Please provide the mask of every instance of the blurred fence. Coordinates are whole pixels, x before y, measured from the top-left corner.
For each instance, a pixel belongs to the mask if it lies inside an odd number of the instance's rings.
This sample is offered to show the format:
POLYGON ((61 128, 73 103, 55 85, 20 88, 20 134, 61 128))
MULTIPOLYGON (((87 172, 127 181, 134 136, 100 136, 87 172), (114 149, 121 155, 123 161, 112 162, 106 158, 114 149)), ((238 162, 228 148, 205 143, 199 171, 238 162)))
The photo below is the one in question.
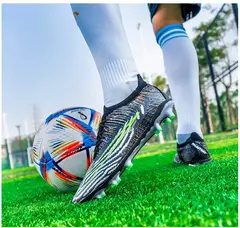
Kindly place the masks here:
POLYGON ((31 136, 21 136, 21 138, 17 137, 8 139, 9 143, 9 147, 7 146, 7 139, 2 146, 2 170, 9 169, 11 168, 11 164, 10 159, 12 159, 12 164, 13 168, 28 166, 32 163, 30 155, 29 146, 32 146, 33 142, 33 135, 29 135, 31 136), (9 148, 12 151, 8 152, 9 148))

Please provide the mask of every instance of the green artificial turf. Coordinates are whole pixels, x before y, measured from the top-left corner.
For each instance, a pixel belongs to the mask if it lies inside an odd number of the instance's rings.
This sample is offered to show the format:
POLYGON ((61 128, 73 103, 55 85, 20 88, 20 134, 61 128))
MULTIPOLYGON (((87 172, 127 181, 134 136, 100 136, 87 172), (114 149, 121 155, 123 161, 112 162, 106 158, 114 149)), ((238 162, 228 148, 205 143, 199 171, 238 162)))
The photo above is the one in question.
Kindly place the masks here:
POLYGON ((162 145, 146 145, 134 160, 132 169, 122 175, 122 181, 118 187, 109 190, 105 198, 82 204, 71 204, 74 193, 63 194, 58 193, 43 180, 36 172, 34 168, 20 168, 10 171, 3 171, 2 198, 2 226, 126 226, 238 226, 238 214, 237 210, 238 200, 237 176, 238 170, 238 143, 237 132, 214 134, 206 138, 213 160, 211 164, 194 167, 173 164, 172 160, 175 153, 175 142, 162 145))

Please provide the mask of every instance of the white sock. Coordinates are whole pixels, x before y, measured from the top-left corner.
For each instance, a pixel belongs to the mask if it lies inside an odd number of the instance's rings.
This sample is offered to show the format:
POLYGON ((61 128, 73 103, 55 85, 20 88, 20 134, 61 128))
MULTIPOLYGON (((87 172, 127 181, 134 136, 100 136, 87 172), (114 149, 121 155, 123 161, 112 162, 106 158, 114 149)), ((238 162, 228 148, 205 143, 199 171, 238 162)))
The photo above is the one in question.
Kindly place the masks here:
POLYGON ((202 138, 202 134, 200 124, 200 102, 198 62, 197 55, 196 51, 191 40, 189 39, 183 26, 177 24, 173 24, 167 26, 162 29, 156 34, 157 42, 161 46, 163 53, 165 69, 167 74, 168 82, 170 87, 171 93, 175 106, 177 112, 178 120, 177 139, 179 138, 182 144, 183 141, 181 136, 185 137, 193 132, 198 133, 202 138))
POLYGON ((127 38, 124 28, 121 16, 119 5, 115 4, 71 4, 72 9, 76 19, 76 21, 86 41, 94 59, 100 75, 103 89, 104 99, 105 106, 109 107, 120 102, 130 95, 135 90, 138 85, 137 76, 138 72, 127 38))

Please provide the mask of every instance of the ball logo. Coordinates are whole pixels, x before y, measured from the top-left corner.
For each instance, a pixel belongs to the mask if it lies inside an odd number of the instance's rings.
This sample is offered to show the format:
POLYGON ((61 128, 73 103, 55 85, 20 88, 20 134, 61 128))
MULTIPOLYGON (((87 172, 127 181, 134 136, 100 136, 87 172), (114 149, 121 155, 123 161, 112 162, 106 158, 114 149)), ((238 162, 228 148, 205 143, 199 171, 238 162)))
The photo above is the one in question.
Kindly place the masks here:
POLYGON ((83 120, 86 120, 87 118, 87 116, 83 113, 79 111, 78 113, 80 114, 80 118, 83 120))

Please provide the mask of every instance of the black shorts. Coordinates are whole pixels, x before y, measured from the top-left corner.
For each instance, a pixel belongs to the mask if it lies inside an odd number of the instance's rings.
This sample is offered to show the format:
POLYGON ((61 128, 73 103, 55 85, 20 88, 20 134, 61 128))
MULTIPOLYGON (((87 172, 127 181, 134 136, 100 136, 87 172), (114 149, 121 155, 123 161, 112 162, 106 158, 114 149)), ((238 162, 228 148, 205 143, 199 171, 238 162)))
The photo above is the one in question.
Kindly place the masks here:
MULTIPOLYGON (((182 17, 184 21, 184 22, 196 16, 199 12, 201 8, 201 4, 195 3, 197 4, 181 4, 182 13, 182 17)), ((158 6, 161 4, 148 4, 148 7, 151 15, 151 19, 152 19, 156 12, 158 8, 158 6)))

